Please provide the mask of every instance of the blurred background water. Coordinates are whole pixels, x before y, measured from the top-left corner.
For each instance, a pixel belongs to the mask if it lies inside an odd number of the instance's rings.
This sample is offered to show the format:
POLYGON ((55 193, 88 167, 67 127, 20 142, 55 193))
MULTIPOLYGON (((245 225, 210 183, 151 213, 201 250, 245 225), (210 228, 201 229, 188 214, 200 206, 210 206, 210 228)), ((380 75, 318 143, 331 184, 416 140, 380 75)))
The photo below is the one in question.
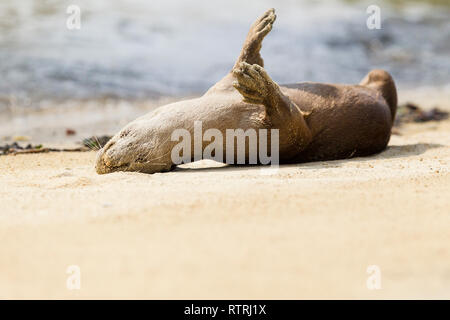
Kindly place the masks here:
POLYGON ((93 99, 105 97, 116 99, 144 99, 165 96, 179 96, 202 93, 230 70, 239 52, 251 23, 268 8, 276 7, 278 18, 273 30, 265 40, 262 51, 266 68, 273 79, 281 83, 308 81, 356 83, 372 68, 383 68, 392 73, 400 88, 417 89, 432 86, 450 90, 450 1, 310 1, 304 0, 252 1, 230 0, 223 1, 139 0, 0 0, 0 109, 14 103, 31 108, 43 101, 58 101, 66 99, 93 99), (365 9, 373 3, 381 8, 381 30, 369 30, 366 25, 368 14, 365 9), (81 8, 81 30, 70 30, 65 26, 68 15, 65 11, 70 4, 81 8))

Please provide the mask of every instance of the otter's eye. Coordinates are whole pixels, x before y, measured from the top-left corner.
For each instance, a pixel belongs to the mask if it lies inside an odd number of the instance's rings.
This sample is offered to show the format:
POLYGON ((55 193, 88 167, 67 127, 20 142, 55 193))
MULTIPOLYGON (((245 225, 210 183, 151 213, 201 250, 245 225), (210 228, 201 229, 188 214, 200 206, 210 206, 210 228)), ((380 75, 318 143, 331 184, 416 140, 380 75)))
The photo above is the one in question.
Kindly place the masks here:
POLYGON ((146 156, 141 154, 141 155, 138 156, 136 160, 136 162, 141 163, 147 162, 146 157, 146 156))
POLYGON ((120 138, 126 137, 128 134, 129 136, 130 130, 128 129, 123 130, 120 134, 120 138))

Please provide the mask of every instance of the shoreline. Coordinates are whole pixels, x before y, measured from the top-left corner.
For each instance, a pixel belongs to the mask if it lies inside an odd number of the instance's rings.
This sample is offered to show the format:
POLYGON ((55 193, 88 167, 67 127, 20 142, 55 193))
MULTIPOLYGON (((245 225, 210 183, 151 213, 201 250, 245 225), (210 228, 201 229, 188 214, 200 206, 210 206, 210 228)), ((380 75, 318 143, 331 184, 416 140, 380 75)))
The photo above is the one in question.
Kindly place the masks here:
MULTIPOLYGON (((145 100, 131 101, 106 99, 77 101, 68 101, 64 104, 54 104, 50 103, 47 107, 39 109, 29 109, 16 107, 7 112, 0 115, 0 142, 12 143, 15 136, 27 137, 26 142, 36 144, 45 144, 51 147, 73 147, 85 138, 93 136, 113 135, 129 122, 163 105, 185 99, 193 98, 200 95, 191 95, 184 97, 163 97, 152 100, 145 100), (66 129, 75 130, 75 135, 66 135, 66 129)), ((414 103, 426 110, 437 107, 450 113, 450 91, 443 87, 438 89, 426 88, 419 90, 407 90, 399 91, 399 105, 407 103, 414 103)))

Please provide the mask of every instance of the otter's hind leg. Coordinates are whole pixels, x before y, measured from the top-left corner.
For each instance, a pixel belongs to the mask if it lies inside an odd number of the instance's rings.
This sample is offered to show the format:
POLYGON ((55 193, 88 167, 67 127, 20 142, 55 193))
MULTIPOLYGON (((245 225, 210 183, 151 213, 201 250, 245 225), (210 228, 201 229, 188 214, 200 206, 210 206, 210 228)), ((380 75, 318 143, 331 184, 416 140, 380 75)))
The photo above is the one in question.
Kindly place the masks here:
POLYGON ((280 129, 280 159, 287 160, 298 155, 303 150, 308 146, 312 139, 310 130, 305 120, 305 115, 295 103, 287 96, 283 94, 278 84, 271 79, 263 67, 256 64, 251 65, 245 62, 241 62, 232 72, 237 81, 233 82, 233 86, 240 92, 243 97, 244 102, 255 104, 261 104, 265 106, 266 112, 273 129, 280 129))
POLYGON ((260 54, 260 50, 262 46, 262 42, 265 36, 271 31, 274 21, 276 20, 275 9, 272 8, 267 11, 258 19, 254 22, 249 31, 240 54, 235 64, 234 68, 238 67, 241 62, 246 62, 250 64, 257 64, 263 67, 263 60, 260 54))

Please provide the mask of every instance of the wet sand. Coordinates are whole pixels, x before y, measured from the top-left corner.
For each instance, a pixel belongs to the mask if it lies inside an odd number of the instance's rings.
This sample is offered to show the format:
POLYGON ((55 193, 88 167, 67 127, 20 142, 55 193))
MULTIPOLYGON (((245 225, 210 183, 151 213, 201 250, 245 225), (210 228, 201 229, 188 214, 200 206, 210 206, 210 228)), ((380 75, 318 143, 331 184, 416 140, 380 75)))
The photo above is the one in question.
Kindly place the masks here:
POLYGON ((284 166, 271 176, 261 175, 259 167, 234 167, 203 161, 163 174, 116 173, 98 176, 93 167, 95 152, 0 156, 0 298, 204 298, 263 299, 338 298, 450 298, 450 120, 438 123, 416 124, 403 127, 401 136, 393 136, 387 151, 372 157, 284 166), (78 265, 81 271, 81 290, 67 290, 67 270, 69 265, 78 265), (381 271, 381 290, 368 290, 366 284, 369 265, 378 265, 381 271))

